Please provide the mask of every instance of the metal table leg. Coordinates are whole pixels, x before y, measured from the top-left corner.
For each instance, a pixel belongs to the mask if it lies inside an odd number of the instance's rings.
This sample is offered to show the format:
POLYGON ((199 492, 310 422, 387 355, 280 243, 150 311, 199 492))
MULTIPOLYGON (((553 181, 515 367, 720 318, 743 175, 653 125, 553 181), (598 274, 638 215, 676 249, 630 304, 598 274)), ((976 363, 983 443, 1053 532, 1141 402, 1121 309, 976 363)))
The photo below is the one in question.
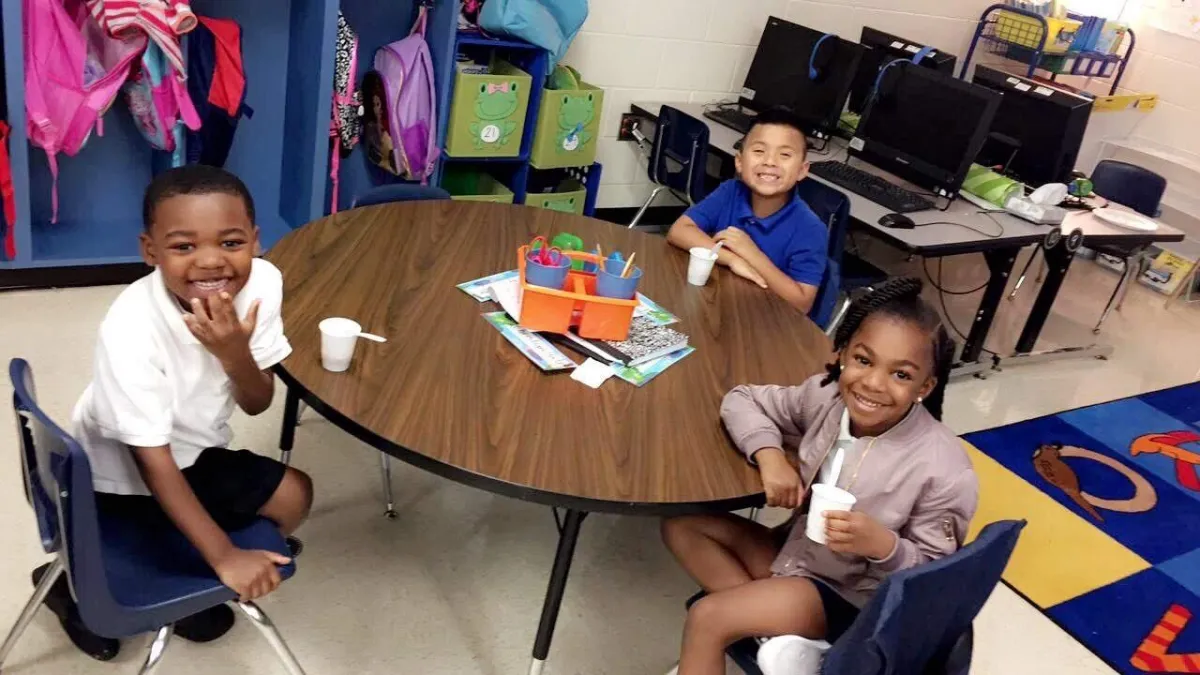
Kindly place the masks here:
POLYGON ((285 402, 284 412, 279 445, 281 452, 280 461, 285 464, 290 464, 290 456, 294 443, 295 430, 297 425, 301 400, 298 393, 288 386, 285 402))
POLYGON ((965 343, 961 357, 963 363, 978 362, 983 351, 984 343, 1001 302, 1018 253, 1021 248, 1004 248, 985 252, 984 256, 990 272, 989 281, 976 313, 975 318, 965 343))
POLYGON ((1025 325, 1016 346, 1017 354, 1032 352, 1042 329, 1049 315, 1075 255, 1074 251, 1068 250, 1067 239, 1063 238, 1055 247, 1044 251, 1046 262, 1046 277, 1031 309, 1025 325))
POLYGON ((563 597, 581 525, 588 513, 574 510, 565 510, 560 532, 560 537, 535 641, 529 675, 541 675, 547 658, 563 597))

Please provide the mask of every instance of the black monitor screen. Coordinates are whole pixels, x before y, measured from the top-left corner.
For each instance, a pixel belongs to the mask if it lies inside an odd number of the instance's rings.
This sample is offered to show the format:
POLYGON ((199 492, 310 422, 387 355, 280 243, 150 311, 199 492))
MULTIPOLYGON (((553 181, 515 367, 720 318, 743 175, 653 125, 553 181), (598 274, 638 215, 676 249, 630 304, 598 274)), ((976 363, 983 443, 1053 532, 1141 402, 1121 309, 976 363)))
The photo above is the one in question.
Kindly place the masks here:
POLYGON ((956 192, 983 143, 999 103, 1000 95, 985 88, 916 66, 902 61, 885 71, 878 90, 858 128, 856 140, 851 148, 862 148, 859 154, 880 165, 926 187, 956 192))
POLYGON ((842 111, 861 57, 861 47, 832 35, 822 43, 824 33, 771 16, 765 28, 746 80, 740 104, 758 111, 773 107, 784 107, 793 110, 807 126, 806 133, 827 133, 833 130, 842 111), (818 75, 815 79, 811 77, 810 66, 815 67, 818 75))
MULTIPOLYGON (((881 68, 888 63, 899 59, 910 60, 925 49, 925 45, 868 27, 864 27, 860 41, 864 48, 863 55, 853 81, 849 102, 849 109, 853 112, 860 114, 865 111, 869 96, 881 68)), ((919 62, 921 66, 952 75, 957 61, 955 56, 941 50, 933 49, 919 62)))
POLYGON ((978 163, 991 167, 1000 167, 1010 175, 1033 186, 1056 182, 1069 182, 1092 108, 1092 102, 1086 98, 1029 80, 980 66, 974 78, 976 83, 1002 93, 1003 98, 991 127, 991 134, 979 156, 978 163))

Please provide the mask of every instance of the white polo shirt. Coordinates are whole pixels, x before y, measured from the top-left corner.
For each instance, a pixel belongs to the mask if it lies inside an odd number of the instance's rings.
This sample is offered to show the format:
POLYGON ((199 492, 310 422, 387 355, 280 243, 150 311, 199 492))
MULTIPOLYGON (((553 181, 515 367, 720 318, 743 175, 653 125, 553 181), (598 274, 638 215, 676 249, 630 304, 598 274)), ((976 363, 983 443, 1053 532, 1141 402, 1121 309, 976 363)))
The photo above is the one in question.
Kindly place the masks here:
MULTIPOLYGON (((140 476, 130 447, 169 446, 180 469, 191 466, 206 447, 227 447, 233 436, 227 422, 235 407, 230 381, 216 358, 192 335, 183 320, 183 310, 167 289, 158 270, 135 282, 117 297, 100 326, 93 379, 76 406, 73 416, 75 434, 90 458, 96 491, 119 494, 150 494, 140 476)), ((282 276, 277 268, 263 259, 254 259, 247 283, 233 301, 238 316, 244 318, 254 299, 262 300, 250 345, 253 358, 262 370, 281 362, 291 351, 281 320, 282 276)))

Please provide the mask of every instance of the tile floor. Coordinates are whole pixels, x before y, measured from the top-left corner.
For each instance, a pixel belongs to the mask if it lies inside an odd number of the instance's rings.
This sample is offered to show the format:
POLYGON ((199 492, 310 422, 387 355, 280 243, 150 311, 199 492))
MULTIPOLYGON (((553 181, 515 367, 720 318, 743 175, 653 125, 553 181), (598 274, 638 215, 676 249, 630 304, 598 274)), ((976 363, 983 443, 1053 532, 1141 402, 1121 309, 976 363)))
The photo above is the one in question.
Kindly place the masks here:
MULTIPOLYGON (((436 674, 495 675, 525 672, 556 539, 548 509, 463 487, 396 462, 395 480, 400 518, 390 522, 382 516, 376 453, 309 412, 298 432, 295 463, 315 477, 319 491, 312 518, 300 533, 308 543, 297 577, 264 603, 310 674, 436 674)), ((655 675, 668 671, 675 659, 685 600, 694 588, 663 552, 653 520, 597 515, 585 523, 547 671, 548 675, 655 675)), ((957 431, 965 432, 1197 379, 1200 362, 1195 336, 1200 327, 1200 308, 1185 306, 1164 310, 1162 297, 1137 286, 1120 314, 1113 315, 1103 337, 1118 348, 1112 360, 1069 362, 1015 369, 985 379, 953 383, 946 418, 957 431)), ((0 362, 19 355, 33 362, 42 399, 50 412, 64 420, 89 375, 94 331, 118 287, 0 293, 0 362)), ((1000 587, 978 620, 975 674, 1078 675, 1112 672, 1011 591, 1000 587)), ((30 592, 28 572, 45 558, 36 542, 33 520, 19 485, 12 424, 0 426, 0 487, 0 626, 6 631, 30 592)), ((128 640, 116 663, 100 664, 75 652, 49 613, 41 612, 15 650, 4 673, 98 674, 136 671, 148 640, 128 640)), ((161 673, 281 673, 259 635, 242 621, 224 640, 205 646, 174 642, 161 673)), ((1086 344, 1093 339, 1089 329, 1117 278, 1084 261, 1074 267, 1045 334, 1044 345, 1086 344)), ((238 417, 234 424, 241 445, 269 452, 276 447, 282 395, 274 408, 256 419, 238 417)), ((1026 288, 1014 303, 1006 302, 988 347, 1010 350, 1035 289, 1026 288)), ((979 257, 947 260, 945 285, 969 289, 984 277, 979 257)), ((967 324, 976 298, 955 298, 947 306, 959 325, 967 324)), ((898 271, 915 265, 893 255, 889 268, 898 271)), ((6 376, 0 384, 0 400, 9 401, 6 376)))

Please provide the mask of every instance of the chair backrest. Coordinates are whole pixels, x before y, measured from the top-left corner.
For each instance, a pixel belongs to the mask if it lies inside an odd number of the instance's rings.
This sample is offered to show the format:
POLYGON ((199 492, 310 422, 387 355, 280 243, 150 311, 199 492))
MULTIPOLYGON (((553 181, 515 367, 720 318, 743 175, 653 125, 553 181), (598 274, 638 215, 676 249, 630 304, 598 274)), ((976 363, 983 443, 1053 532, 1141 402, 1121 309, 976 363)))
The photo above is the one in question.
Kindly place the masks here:
POLYGON ((953 555, 896 573, 888 577, 848 631, 834 645, 826 655, 823 672, 827 675, 882 675, 886 673, 909 673, 946 672, 945 662, 962 638, 969 632, 973 621, 1000 579, 1026 521, 1000 521, 986 526, 976 540, 953 555))
POLYGON ((707 194, 705 178, 709 148, 709 128, 706 123, 673 107, 665 105, 660 110, 657 122, 654 141, 648 165, 648 176, 652 183, 665 186, 694 203, 701 201, 707 194))
POLYGON ((825 274, 810 316, 821 328, 826 328, 835 313, 840 292, 841 268, 845 242, 850 222, 850 203, 848 197, 839 190, 810 177, 797 184, 797 192, 810 208, 828 227, 828 261, 825 274))
POLYGON ((351 208, 362 207, 395 202, 450 199, 450 194, 442 188, 434 186, 402 183, 393 183, 375 187, 356 197, 351 208))
POLYGON ((1152 218, 1158 216, 1161 202, 1167 186, 1167 180, 1159 174, 1129 163, 1113 160, 1104 160, 1098 164, 1091 178, 1096 193, 1107 199, 1125 206, 1152 218))
POLYGON ((14 401, 22 466, 27 492, 36 515, 43 546, 48 553, 56 552, 64 558, 68 580, 85 623, 95 625, 96 616, 118 621, 126 613, 115 600, 108 586, 89 459, 76 440, 52 421, 38 405, 32 372, 27 362, 21 359, 13 359, 9 369, 14 392, 14 401))

